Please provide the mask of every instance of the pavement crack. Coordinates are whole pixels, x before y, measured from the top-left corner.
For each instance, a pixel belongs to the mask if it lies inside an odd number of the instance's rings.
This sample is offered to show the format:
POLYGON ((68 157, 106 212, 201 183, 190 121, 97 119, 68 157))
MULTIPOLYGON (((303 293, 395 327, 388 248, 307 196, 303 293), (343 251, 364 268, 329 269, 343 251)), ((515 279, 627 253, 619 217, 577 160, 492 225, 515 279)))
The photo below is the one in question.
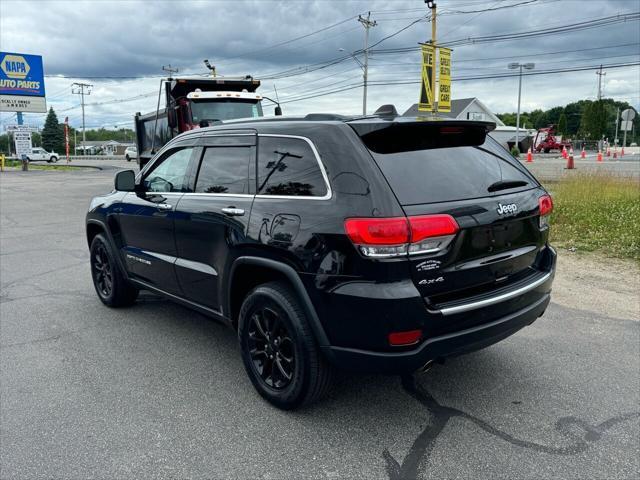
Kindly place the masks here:
POLYGON ((566 445, 555 447, 518 438, 491 425, 487 422, 463 411, 455 408, 442 405, 423 387, 416 382, 414 376, 402 376, 402 386, 411 396, 427 407, 433 419, 418 436, 412 445, 408 453, 400 464, 386 449, 382 452, 382 456, 386 463, 386 469, 388 476, 391 480, 417 479, 420 466, 429 459, 438 437, 443 431, 450 419, 458 417, 466 419, 488 433, 513 445, 543 453, 557 455, 573 455, 586 451, 590 443, 600 440, 605 433, 617 424, 636 418, 640 418, 640 412, 631 412, 618 415, 594 425, 573 416, 562 417, 555 422, 555 429, 571 442, 566 445))

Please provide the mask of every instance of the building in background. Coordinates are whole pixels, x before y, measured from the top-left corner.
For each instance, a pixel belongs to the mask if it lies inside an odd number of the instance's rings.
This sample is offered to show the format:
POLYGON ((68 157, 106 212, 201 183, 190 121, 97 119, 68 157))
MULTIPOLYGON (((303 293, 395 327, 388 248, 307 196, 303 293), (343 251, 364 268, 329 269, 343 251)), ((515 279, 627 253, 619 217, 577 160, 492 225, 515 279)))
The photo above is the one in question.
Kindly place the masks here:
POLYGON ((124 155, 125 149, 135 144, 131 143, 126 143, 113 140, 103 141, 94 141, 88 140, 85 142, 79 141, 77 149, 79 154, 90 155, 124 155))
MULTIPOLYGON (((496 124, 496 129, 490 133, 491 136, 509 150, 515 145, 516 126, 507 126, 482 102, 476 97, 471 98, 457 99, 452 100, 451 105, 451 112, 447 113, 439 113, 438 115, 454 119, 465 120, 488 121, 496 124)), ((520 130, 519 148, 521 152, 526 151, 531 146, 532 138, 536 131, 527 129, 525 124, 520 130)), ((431 112, 422 112, 418 110, 418 104, 414 104, 405 111, 403 116, 431 116, 431 112)))

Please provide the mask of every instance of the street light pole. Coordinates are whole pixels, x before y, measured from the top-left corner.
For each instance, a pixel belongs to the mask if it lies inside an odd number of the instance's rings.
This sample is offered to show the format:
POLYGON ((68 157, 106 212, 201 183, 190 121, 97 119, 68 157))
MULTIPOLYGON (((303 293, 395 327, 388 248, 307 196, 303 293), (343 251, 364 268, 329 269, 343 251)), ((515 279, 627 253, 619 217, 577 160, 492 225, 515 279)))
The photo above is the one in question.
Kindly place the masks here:
POLYGON ((520 126, 520 117, 521 101, 522 83, 523 69, 530 70, 535 68, 535 63, 527 63, 523 64, 519 63, 511 63, 507 65, 509 69, 519 69, 519 83, 518 96, 517 111, 516 128, 515 147, 519 149, 519 142, 520 134, 519 136, 520 126))

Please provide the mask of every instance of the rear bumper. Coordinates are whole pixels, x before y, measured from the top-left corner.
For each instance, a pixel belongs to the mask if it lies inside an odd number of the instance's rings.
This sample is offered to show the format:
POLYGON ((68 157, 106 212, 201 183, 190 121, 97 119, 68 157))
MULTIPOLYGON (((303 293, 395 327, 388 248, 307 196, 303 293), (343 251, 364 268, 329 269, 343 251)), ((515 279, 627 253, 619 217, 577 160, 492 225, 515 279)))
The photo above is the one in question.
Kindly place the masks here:
POLYGON ((430 361, 440 358, 459 355, 487 347, 513 334, 522 328, 532 323, 543 314, 550 301, 550 293, 545 293, 538 300, 519 310, 496 320, 463 330, 427 339, 414 350, 398 352, 379 352, 332 346, 322 347, 324 353, 331 362, 340 368, 357 371, 395 374, 410 373, 418 369, 430 361))

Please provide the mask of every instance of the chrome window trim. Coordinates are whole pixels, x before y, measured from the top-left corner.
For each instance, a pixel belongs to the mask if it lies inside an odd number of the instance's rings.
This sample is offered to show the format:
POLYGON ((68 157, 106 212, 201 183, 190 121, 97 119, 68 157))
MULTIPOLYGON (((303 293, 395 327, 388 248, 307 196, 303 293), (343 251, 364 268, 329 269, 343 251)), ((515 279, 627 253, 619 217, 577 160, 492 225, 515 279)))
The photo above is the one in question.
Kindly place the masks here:
POLYGON ((244 194, 222 193, 217 193, 197 192, 187 192, 183 195, 190 196, 200 196, 229 197, 252 198, 256 195, 250 194, 244 194))
MULTIPOLYGON (((327 190, 326 194, 322 196, 306 196, 284 195, 269 195, 239 194, 217 193, 193 192, 152 192, 163 195, 205 196, 222 197, 220 198, 229 197, 249 198, 272 199, 276 200, 287 199, 314 200, 328 200, 332 198, 333 194, 326 171, 316 147, 312 141, 308 138, 303 136, 282 134, 257 134, 258 137, 292 138, 305 141, 310 147, 314 155, 317 162, 327 190)), ((137 175, 142 176, 155 161, 151 161, 137 175)), ((156 155, 155 160, 162 154, 171 147, 165 145, 156 155)), ((254 134, 241 134, 241 136, 254 136, 254 134)), ((186 146, 182 148, 197 148, 197 146, 186 146)), ((204 137, 206 134, 200 134, 199 137, 204 137)), ((229 135, 233 137, 239 135, 229 135)))
MULTIPOLYGON (((292 138, 305 141, 310 147, 316 159, 327 190, 326 194, 322 196, 306 196, 284 195, 273 195, 257 194, 255 195, 256 199, 290 199, 313 200, 328 200, 332 198, 332 192, 328 177, 324 165, 314 144, 309 138, 303 136, 282 134, 258 134, 258 137, 292 138)), ((258 156, 259 154, 259 143, 258 145, 258 156)))
POLYGON ((228 133, 224 131, 216 131, 214 132, 205 132, 201 134, 200 134, 199 138, 212 137, 218 137, 222 136, 223 137, 227 136, 231 137, 244 136, 257 136, 257 134, 255 133, 230 133, 231 131, 228 133))
POLYGON ((535 289, 549 280, 552 276, 552 272, 549 272, 542 277, 534 281, 529 284, 512 291, 500 295, 477 301, 451 307, 447 307, 437 310, 429 310, 430 313, 440 313, 445 316, 461 313, 499 303, 521 295, 535 289))

